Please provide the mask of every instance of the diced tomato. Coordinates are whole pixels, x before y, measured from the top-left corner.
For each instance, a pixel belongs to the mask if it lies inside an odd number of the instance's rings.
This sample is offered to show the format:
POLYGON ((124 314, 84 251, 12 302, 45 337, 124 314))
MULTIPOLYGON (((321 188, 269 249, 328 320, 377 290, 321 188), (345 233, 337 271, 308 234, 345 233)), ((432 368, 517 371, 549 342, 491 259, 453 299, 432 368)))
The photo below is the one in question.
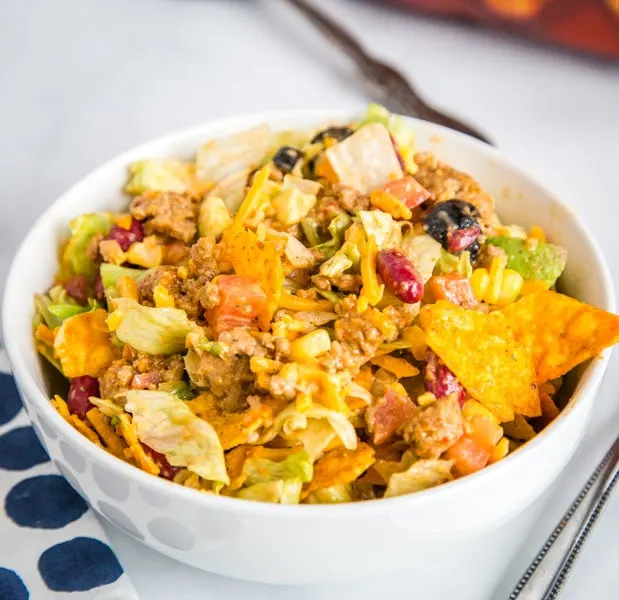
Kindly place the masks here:
POLYGON ((467 308, 473 308, 477 306, 478 302, 473 292, 469 279, 456 273, 449 273, 449 274, 434 276, 429 281, 431 290, 437 300, 444 299, 454 304, 467 308))
POLYGON ((485 467, 489 461, 490 457, 490 452, 485 448, 478 444, 474 439, 467 435, 464 435, 453 445, 449 448, 445 454, 445 459, 455 461, 452 470, 453 475, 457 477, 464 476, 475 472, 485 467))
POLYGON ((223 275, 216 277, 213 281, 219 288, 220 303, 207 311, 206 319, 216 335, 223 331, 227 331, 236 327, 252 327, 256 325, 257 316, 265 309, 267 302, 266 294, 261 288, 257 277, 245 275, 223 275))
POLYGON ((367 409, 366 414, 366 420, 369 432, 372 436, 372 440, 375 445, 379 445, 384 443, 389 440, 412 414, 415 409, 413 402, 406 396, 398 394, 390 388, 387 388, 385 395, 381 398, 372 406, 367 409))
POLYGON ((410 208, 415 208, 427 200, 431 196, 430 192, 423 187, 414 177, 408 175, 396 180, 385 184, 382 189, 386 192, 396 197, 403 202, 410 208))

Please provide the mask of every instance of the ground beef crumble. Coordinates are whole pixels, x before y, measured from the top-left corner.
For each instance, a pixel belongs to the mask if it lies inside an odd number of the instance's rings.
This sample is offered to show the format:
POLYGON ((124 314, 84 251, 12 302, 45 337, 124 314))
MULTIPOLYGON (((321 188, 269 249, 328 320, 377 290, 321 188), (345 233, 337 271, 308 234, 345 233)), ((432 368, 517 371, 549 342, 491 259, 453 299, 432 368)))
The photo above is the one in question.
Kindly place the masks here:
POLYGON ((130 213, 136 219, 144 222, 144 231, 148 234, 160 234, 188 243, 195 238, 197 231, 197 222, 199 206, 194 199, 186 195, 169 192, 148 192, 133 199, 130 206, 130 213))
POLYGON ((132 389, 156 389, 158 383, 183 380, 184 370, 183 360, 181 354, 171 355, 149 355, 136 352, 125 345, 123 352, 123 358, 113 361, 99 378, 101 397, 108 399, 115 399, 117 395, 132 389))

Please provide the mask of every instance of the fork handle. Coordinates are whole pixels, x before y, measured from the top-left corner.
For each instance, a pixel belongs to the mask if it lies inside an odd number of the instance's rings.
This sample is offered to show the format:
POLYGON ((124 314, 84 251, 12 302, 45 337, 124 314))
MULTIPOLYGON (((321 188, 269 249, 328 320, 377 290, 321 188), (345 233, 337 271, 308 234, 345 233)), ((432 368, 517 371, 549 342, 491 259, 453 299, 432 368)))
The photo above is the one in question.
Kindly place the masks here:
POLYGON ((602 513, 614 487, 619 479, 619 438, 617 438, 570 507, 556 526, 509 596, 509 600, 555 600, 559 595, 595 523, 602 513))

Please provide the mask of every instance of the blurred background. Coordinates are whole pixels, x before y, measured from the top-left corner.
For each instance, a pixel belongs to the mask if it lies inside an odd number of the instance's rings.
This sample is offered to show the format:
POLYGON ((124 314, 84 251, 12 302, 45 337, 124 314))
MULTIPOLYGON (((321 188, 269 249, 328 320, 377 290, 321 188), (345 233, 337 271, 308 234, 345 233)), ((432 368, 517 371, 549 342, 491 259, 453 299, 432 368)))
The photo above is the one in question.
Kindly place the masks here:
MULTIPOLYGON (((297 108, 358 108, 382 98, 362 84, 352 63, 331 46, 282 0, 0 0, 0 290, 17 244, 40 213, 66 189, 99 164, 131 146, 170 131, 225 116, 267 110, 297 108)), ((371 52, 406 74, 430 102, 489 134, 501 150, 571 205, 594 233, 607 257, 619 256, 619 244, 614 217, 619 201, 619 192, 614 180, 619 158, 619 57, 617 0, 318 0, 314 2, 349 29, 371 52), (445 10, 449 18, 437 18, 445 10)), ((617 359, 601 393, 593 425, 580 453, 554 491, 528 513, 528 519, 499 534, 491 543, 502 549, 503 568, 528 537, 528 550, 510 568, 517 577, 541 539, 586 478, 586 473, 600 456, 619 415, 615 398, 619 374, 617 359), (528 532, 544 505, 547 516, 528 532)), ((150 600, 212 597, 287 598, 287 590, 231 582, 172 563, 108 528, 113 543, 142 596, 150 600)), ((613 501, 589 545, 563 597, 568 600, 586 597, 601 600, 615 598, 619 583, 615 532, 619 526, 619 501, 613 501)), ((489 593, 472 573, 466 581, 440 581, 446 591, 434 597, 479 600, 489 593)), ((316 594, 296 591, 294 598, 342 598, 340 590, 316 594)), ((619 263, 610 261, 615 279, 619 282, 619 263)), ((504 573, 491 574, 496 582, 504 573)))

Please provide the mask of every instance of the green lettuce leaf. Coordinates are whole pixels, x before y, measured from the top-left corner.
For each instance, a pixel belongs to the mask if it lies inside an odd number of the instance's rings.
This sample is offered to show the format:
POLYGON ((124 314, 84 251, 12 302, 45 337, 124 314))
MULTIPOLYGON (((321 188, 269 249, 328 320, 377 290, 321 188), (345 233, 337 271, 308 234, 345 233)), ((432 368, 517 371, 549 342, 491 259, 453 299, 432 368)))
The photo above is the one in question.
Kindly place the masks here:
POLYGON ((133 390, 126 393, 125 410, 133 415, 133 422, 139 440, 154 450, 163 454, 172 466, 184 467, 207 480, 229 483, 223 451, 219 438, 211 425, 198 417, 189 409, 184 401, 168 393, 159 391, 133 390))
POLYGON ((107 263, 102 263, 100 266, 100 271, 102 283, 105 293, 108 298, 113 298, 118 296, 118 291, 116 285, 119 278, 124 276, 131 277, 137 283, 143 279, 147 274, 151 273, 154 269, 145 270, 143 269, 123 267, 118 265, 107 263))
POLYGON ((264 159, 273 143, 274 135, 269 126, 264 123, 247 130, 227 136, 212 140, 207 143, 198 150, 196 160, 196 175, 200 180, 217 183, 234 174, 257 167, 264 159))
POLYGON ((353 500, 352 486, 349 484, 337 484, 330 487, 316 490, 307 497, 306 502, 310 504, 321 504, 336 503, 349 502, 353 500))
POLYGON ((439 485, 453 479, 451 472, 453 462, 445 460, 431 460, 417 460, 403 472, 395 473, 389 478, 387 489, 384 495, 385 498, 411 493, 439 485))
POLYGON ((344 241, 344 235, 347 229, 351 226, 353 222, 351 217, 345 213, 341 213, 334 217, 327 228, 331 236, 331 240, 318 245, 317 249, 322 253, 325 258, 329 258, 335 254, 341 247, 344 241))
POLYGON ((500 247, 506 252, 508 260, 507 267, 516 271, 526 280, 540 280, 548 282, 550 286, 554 285, 564 270, 567 259, 567 251, 562 247, 547 243, 539 243, 534 246, 530 246, 527 240, 511 237, 500 236, 487 238, 486 243, 500 247))
POLYGON ((185 401, 193 399, 196 395, 194 392, 185 381, 171 381, 158 384, 158 390, 166 392, 180 399, 185 401))
POLYGON ((149 354, 175 354, 185 350, 185 339, 195 326, 188 318, 184 310, 173 308, 156 308, 143 306, 132 300, 124 298, 119 298, 114 301, 116 308, 110 317, 115 325, 115 333, 120 341, 130 345, 137 350, 149 354))
POLYGON ((185 193, 191 189, 192 179, 191 173, 193 165, 174 159, 147 159, 132 163, 129 168, 130 179, 125 188, 126 192, 133 195, 139 195, 148 190, 159 192, 166 192, 185 193))
POLYGON ((264 458, 250 458, 245 461, 243 465, 243 471, 245 475, 245 484, 250 486, 259 483, 265 483, 270 481, 295 479, 304 482, 312 481, 313 473, 313 467, 312 460, 306 451, 301 451, 290 455, 281 461, 274 461, 264 458))
POLYGON ((401 230, 398 224, 389 213, 379 210, 373 210, 369 211, 359 211, 361 222, 367 236, 373 236, 376 241, 378 249, 392 248, 400 245, 402 238, 401 230))
POLYGON ((470 253, 467 251, 462 252, 459 256, 452 254, 441 248, 440 255, 436 268, 441 274, 456 273, 465 277, 470 277, 473 270, 470 258, 470 253))
POLYGON ((400 116, 391 114, 386 108, 375 103, 369 105, 365 115, 359 124, 359 128, 372 123, 379 123, 386 127, 395 141, 397 147, 405 163, 405 171, 414 172, 417 168, 413 160, 412 150, 414 145, 414 133, 412 127, 405 118, 400 116))
POLYGON ((298 504, 300 500, 300 496, 302 489, 302 482, 298 480, 287 480, 271 481, 263 483, 258 483, 247 488, 242 489, 237 492, 237 497, 249 500, 285 504, 298 504))
POLYGON ((110 213, 90 213, 79 216, 70 222, 71 237, 62 254, 61 265, 63 278, 78 274, 83 274, 93 280, 97 273, 97 265, 88 256, 86 251, 89 243, 93 236, 99 233, 106 235, 114 224, 110 213))
POLYGON ((409 260, 411 260, 417 269, 424 283, 428 281, 432 275, 436 265, 441 256, 441 244, 427 234, 417 235, 411 232, 404 235, 399 248, 409 260))
POLYGON ((199 235, 202 237, 211 236, 219 238, 227 227, 232 221, 228 208, 222 198, 212 195, 208 195, 203 201, 200 207, 199 213, 198 224, 199 235))
POLYGON ((277 435, 281 435, 286 439, 303 442, 305 449, 312 459, 316 456, 316 446, 327 438, 328 430, 314 425, 314 421, 320 421, 322 425, 326 425, 334 435, 338 436, 347 449, 355 449, 358 441, 357 435, 354 427, 345 415, 334 410, 318 405, 313 405, 303 412, 299 412, 293 403, 278 414, 273 424, 265 433, 259 442, 263 444, 273 440, 277 435), (303 438, 309 427, 312 433, 309 440, 303 438), (306 446, 305 441, 311 442, 306 446))

